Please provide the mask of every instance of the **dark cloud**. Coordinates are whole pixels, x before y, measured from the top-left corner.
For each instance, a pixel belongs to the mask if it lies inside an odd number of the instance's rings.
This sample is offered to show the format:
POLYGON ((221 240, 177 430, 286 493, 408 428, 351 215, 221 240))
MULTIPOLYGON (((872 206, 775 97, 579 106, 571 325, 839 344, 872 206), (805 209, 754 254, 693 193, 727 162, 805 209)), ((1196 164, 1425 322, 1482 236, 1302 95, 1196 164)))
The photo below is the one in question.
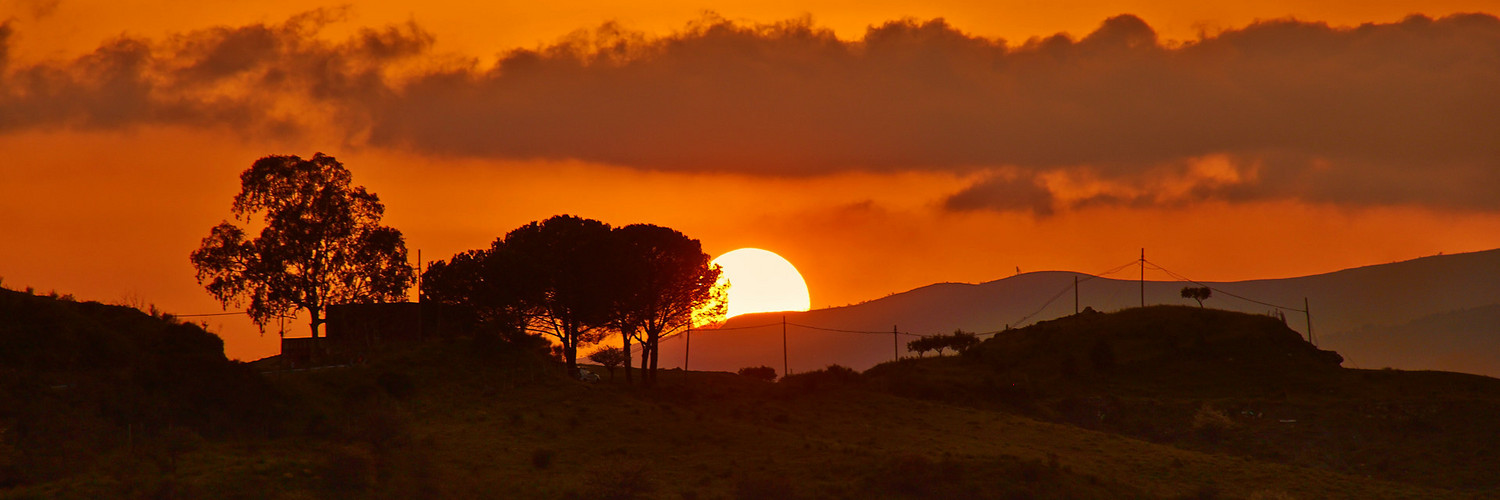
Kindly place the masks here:
POLYGON ((431 154, 516 159, 574 159, 646 169, 813 176, 845 170, 884 171, 938 170, 981 174, 975 184, 944 202, 952 210, 1052 210, 1094 204, 1158 204, 1214 200, 1298 199, 1345 204, 1412 204, 1459 208, 1500 209, 1500 100, 1500 19, 1478 13, 1345 28, 1292 20, 1267 21, 1186 42, 1162 42, 1143 20, 1128 15, 1111 18, 1082 38, 1059 35, 1015 43, 969 35, 941 21, 896 21, 873 27, 859 40, 846 41, 804 19, 757 26, 706 18, 671 36, 654 37, 607 25, 538 48, 505 52, 496 64, 433 62, 432 37, 416 25, 391 26, 332 43, 317 36, 321 27, 341 19, 338 11, 316 11, 280 24, 213 28, 161 41, 119 39, 78 60, 0 70, 0 131, 39 126, 119 127, 137 123, 227 124, 245 130, 294 130, 311 122, 336 123, 352 142, 431 154))
POLYGON ((1010 175, 994 175, 976 183, 947 199, 944 205, 944 209, 959 211, 986 210, 1009 211, 1028 211, 1037 215, 1051 215, 1057 202, 1048 187, 1039 184, 1036 179, 1010 175))
MULTIPOLYGON (((146 124, 166 124, 231 127, 249 134, 273 132, 295 133, 310 122, 340 120, 362 114, 343 105, 355 98, 377 96, 388 91, 389 67, 427 50, 433 38, 414 25, 394 26, 380 30, 366 29, 337 44, 318 38, 320 29, 343 18, 340 10, 316 10, 297 16, 283 23, 211 28, 157 40, 123 36, 103 43, 93 52, 73 59, 19 67, 0 66, 0 132, 19 129, 62 126, 89 129, 111 129, 146 124), (315 117, 332 111, 337 117, 315 117)), ((0 25, 0 55, 6 54, 12 24, 0 25)))

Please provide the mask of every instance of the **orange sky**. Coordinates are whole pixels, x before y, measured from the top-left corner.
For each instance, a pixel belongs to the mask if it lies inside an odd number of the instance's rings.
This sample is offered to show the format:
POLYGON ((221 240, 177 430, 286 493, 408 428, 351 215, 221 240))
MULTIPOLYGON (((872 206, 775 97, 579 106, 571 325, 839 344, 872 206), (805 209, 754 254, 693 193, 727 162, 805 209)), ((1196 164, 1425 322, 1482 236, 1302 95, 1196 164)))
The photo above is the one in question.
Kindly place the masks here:
MULTIPOLYGON (((802 2, 463 4, 356 4, 310 31, 287 20, 316 6, 303 2, 103 2, 21 0, 0 5, 7 35, 0 62, 0 277, 7 288, 35 287, 104 302, 146 302, 183 315, 221 310, 195 282, 186 256, 228 211, 240 171, 265 154, 333 154, 387 204, 387 221, 430 261, 482 245, 526 222, 565 212, 621 224, 650 221, 699 238, 712 255, 747 245, 774 250, 798 266, 809 283, 814 307, 845 305, 941 281, 982 282, 1024 271, 1059 269, 1097 272, 1131 260, 1145 246, 1152 260, 1200 280, 1229 280, 1292 276, 1429 255, 1500 247, 1497 121, 1497 31, 1486 18, 1438 19, 1453 12, 1500 12, 1493 2, 1393 2, 1207 4, 1200 2, 1080 2, 1042 11, 1019 2, 802 2), (572 64, 559 39, 582 28, 592 51, 616 42, 591 30, 608 20, 624 25, 626 56, 613 63, 572 64), (918 21, 882 32, 902 51, 880 52, 865 28, 905 17, 918 21), (753 27, 811 14, 812 38, 753 27), (742 30, 716 34, 685 28, 714 10, 742 30), (1336 25, 1322 31, 1301 24, 1248 28, 1254 20, 1289 17, 1336 25), (1025 41, 1059 32, 1072 35, 1068 55, 1025 41), (540 65, 523 66, 515 48, 538 49, 540 65), (1392 25, 1414 11, 1433 21, 1392 25), (267 67, 303 72, 272 80, 267 67), (1368 22, 1381 26, 1367 31, 1338 29, 1368 22)), ((232 358, 253 359, 276 352, 274 335, 260 338, 245 319, 210 318, 232 358)))

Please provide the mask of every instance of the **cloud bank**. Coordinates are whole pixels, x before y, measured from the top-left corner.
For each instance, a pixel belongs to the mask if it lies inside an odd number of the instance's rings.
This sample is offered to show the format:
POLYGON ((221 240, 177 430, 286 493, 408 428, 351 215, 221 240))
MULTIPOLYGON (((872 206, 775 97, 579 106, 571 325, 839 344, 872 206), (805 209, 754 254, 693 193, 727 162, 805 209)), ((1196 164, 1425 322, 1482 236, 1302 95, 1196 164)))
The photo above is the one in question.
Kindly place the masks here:
POLYGON ((860 40, 841 40, 806 19, 754 26, 708 17, 672 35, 650 36, 611 25, 576 33, 551 45, 503 53, 493 66, 432 53, 433 36, 414 24, 363 30, 343 41, 329 41, 318 32, 341 17, 337 11, 314 11, 281 24, 212 28, 161 40, 119 38, 78 59, 24 67, 5 66, 5 40, 17 26, 0 26, 0 132, 49 127, 116 128, 147 124, 222 126, 258 134, 289 134, 311 128, 330 129, 355 144, 439 155, 510 159, 573 159, 654 170, 796 176, 848 171, 947 171, 976 176, 975 184, 942 202, 945 209, 1050 212, 1087 205, 1163 205, 1214 199, 1234 201, 1289 199, 1352 205, 1409 205, 1486 210, 1500 206, 1500 18, 1476 14, 1344 28, 1293 20, 1266 21, 1186 42, 1162 42, 1143 20, 1130 15, 1115 16, 1081 39, 1060 35, 1017 42, 971 36, 940 20, 902 20, 870 28, 860 40))

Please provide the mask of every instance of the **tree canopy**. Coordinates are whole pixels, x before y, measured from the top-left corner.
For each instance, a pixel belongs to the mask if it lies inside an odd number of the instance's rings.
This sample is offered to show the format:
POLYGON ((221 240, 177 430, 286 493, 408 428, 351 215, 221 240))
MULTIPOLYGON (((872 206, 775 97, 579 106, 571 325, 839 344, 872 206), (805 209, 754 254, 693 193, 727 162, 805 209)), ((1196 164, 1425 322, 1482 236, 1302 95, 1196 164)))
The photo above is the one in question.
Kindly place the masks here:
POLYGON ((723 316, 725 304, 721 301, 710 301, 721 270, 710 263, 710 257, 702 251, 700 242, 670 228, 646 224, 634 224, 614 230, 618 269, 619 289, 616 296, 615 310, 626 351, 629 352, 629 338, 639 330, 642 343, 642 366, 647 383, 653 383, 656 376, 660 340, 663 336, 692 326, 696 309, 699 315, 723 316), (712 309, 706 312, 698 309, 712 309))
POLYGON ((600 221, 563 214, 514 229, 485 249, 459 253, 446 262, 436 262, 424 273, 423 298, 467 306, 496 326, 554 338, 570 370, 576 367, 578 348, 601 341, 611 331, 622 335, 622 351, 629 354, 632 339, 642 342, 642 368, 655 368, 656 347, 662 337, 690 326, 695 310, 703 307, 710 297, 719 274, 697 241, 669 228, 643 224, 614 228, 600 221))
POLYGON ((351 186, 352 174, 336 159, 318 152, 312 159, 275 155, 261 158, 241 174, 241 191, 233 200, 231 211, 237 222, 262 229, 251 239, 246 229, 226 220, 215 226, 190 257, 199 283, 226 307, 246 304, 246 313, 262 328, 272 319, 303 309, 309 311, 312 336, 316 339, 327 305, 346 303, 401 301, 414 278, 401 231, 379 224, 385 210, 378 197, 361 186, 351 186))
POLYGON ((1211 297, 1212 293, 1212 288, 1206 287, 1184 287, 1181 291, 1181 297, 1188 298, 1196 300, 1201 307, 1203 307, 1203 301, 1211 297))

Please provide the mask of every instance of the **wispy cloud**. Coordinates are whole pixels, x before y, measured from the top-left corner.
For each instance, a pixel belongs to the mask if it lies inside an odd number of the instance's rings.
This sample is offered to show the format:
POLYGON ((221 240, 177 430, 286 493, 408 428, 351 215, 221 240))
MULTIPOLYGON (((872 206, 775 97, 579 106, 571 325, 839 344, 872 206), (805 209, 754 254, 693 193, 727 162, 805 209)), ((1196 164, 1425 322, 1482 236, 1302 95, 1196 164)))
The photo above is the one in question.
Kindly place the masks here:
MULTIPOLYGON (((0 67, 0 131, 45 127, 110 128, 159 123, 230 127, 263 135, 326 128, 358 144, 433 154, 511 159, 573 159, 646 169, 798 176, 845 171, 951 171, 977 174, 975 184, 943 203, 950 210, 1028 210, 1039 214, 1089 204, 1169 204, 1203 200, 1293 199, 1351 205, 1405 204, 1468 209, 1500 209, 1500 52, 1500 20, 1482 13, 1343 28, 1293 20, 1267 21, 1186 42, 1163 43, 1146 23, 1133 16, 1115 16, 1081 39, 1063 35, 1013 42, 969 35, 941 20, 892 22, 870 28, 859 40, 841 40, 806 19, 752 26, 708 17, 674 34, 654 37, 609 24, 536 49, 508 51, 492 66, 431 53, 433 36, 414 24, 368 29, 337 42, 318 35, 322 27, 342 20, 339 11, 314 11, 280 24, 209 28, 161 40, 116 38, 81 58, 23 67, 0 67)), ((14 28, 0 28, 0 53, 14 28)))

